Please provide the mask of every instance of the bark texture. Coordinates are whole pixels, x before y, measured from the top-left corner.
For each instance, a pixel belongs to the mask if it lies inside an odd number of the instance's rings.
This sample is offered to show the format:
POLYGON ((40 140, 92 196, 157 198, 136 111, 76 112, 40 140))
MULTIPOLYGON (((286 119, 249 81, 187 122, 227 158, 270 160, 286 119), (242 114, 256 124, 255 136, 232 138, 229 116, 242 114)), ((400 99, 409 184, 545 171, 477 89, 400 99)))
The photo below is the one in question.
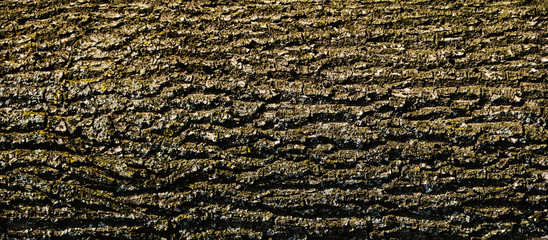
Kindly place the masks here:
POLYGON ((7 239, 340 239, 530 239, 548 237, 547 75, 548 55, 546 0, 468 1, 421 0, 325 1, 316 0, 244 1, 121 1, 117 0, 25 1, 1 0, 0 5, 0 238, 7 239))

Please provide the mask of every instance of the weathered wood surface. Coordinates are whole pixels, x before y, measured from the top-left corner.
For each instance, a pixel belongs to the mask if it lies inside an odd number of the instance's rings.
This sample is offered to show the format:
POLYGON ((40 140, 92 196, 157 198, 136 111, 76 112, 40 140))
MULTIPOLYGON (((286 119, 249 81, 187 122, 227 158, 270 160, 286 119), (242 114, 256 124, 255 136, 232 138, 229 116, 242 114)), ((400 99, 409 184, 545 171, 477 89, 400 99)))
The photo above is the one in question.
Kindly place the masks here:
POLYGON ((0 235, 5 239, 173 239, 266 238, 451 239, 524 239, 548 237, 547 79, 548 50, 546 1, 452 1, 430 0, 394 1, 134 1, 23 1, 1 0, 0 5, 0 235))

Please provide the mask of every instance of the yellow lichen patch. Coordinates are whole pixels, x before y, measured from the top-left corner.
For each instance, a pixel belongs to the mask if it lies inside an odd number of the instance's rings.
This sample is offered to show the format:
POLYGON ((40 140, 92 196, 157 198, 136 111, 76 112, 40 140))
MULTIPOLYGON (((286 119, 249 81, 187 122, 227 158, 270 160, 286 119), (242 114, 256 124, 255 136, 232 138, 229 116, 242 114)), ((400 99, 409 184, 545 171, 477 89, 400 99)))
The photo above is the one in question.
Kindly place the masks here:
POLYGON ((174 135, 174 131, 173 130, 168 128, 169 129, 165 129, 163 132, 163 135, 167 137, 170 137, 174 135))

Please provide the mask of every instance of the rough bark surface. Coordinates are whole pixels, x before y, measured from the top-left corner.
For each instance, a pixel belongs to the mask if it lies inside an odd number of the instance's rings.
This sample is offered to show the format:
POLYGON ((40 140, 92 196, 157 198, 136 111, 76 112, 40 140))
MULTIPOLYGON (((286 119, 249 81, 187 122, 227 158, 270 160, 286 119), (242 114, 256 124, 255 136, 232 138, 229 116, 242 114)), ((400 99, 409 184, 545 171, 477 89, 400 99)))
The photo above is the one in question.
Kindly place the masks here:
POLYGON ((319 238, 398 239, 526 239, 548 237, 547 77, 548 55, 546 1, 451 1, 437 0, 313 1, 288 0, 272 1, 126 1, 111 0, 47 1, 23 1, 1 0, 0 5, 0 236, 4 239, 203 239, 261 238, 286 239, 319 238))

